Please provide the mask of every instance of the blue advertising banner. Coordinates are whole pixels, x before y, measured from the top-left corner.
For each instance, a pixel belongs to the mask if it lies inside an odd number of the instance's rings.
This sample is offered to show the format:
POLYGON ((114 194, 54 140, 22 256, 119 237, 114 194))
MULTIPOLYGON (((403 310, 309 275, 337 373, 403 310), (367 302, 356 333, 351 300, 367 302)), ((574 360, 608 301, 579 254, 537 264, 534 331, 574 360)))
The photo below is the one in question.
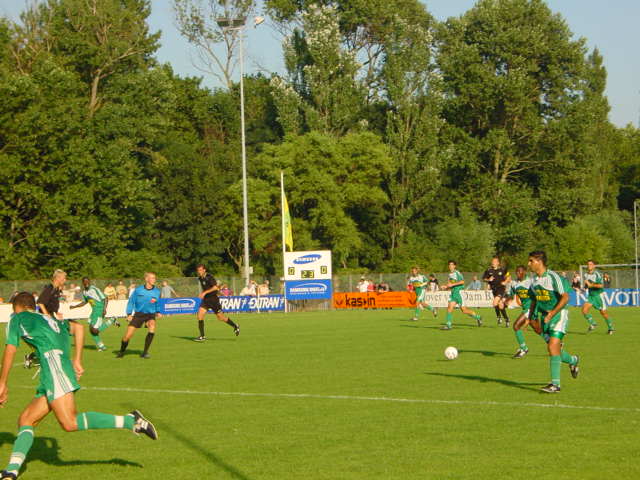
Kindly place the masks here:
MULTIPOLYGON (((219 297, 223 312, 235 313, 240 312, 282 311, 284 311, 284 295, 266 295, 261 297, 239 296, 223 296, 219 297)), ((190 298, 170 298, 160 299, 160 313, 164 315, 181 314, 195 314, 200 306, 201 300, 195 296, 190 298)))
POLYGON ((327 299, 332 299, 332 281, 327 279, 318 279, 314 280, 286 280, 286 294, 287 300, 327 299))
MULTIPOLYGON (((638 306, 640 305, 638 292, 634 289, 604 289, 604 297, 607 306, 613 307, 634 306, 638 306)), ((587 301, 587 295, 582 292, 578 295, 574 290, 570 294, 569 305, 574 306, 581 306, 587 301)))

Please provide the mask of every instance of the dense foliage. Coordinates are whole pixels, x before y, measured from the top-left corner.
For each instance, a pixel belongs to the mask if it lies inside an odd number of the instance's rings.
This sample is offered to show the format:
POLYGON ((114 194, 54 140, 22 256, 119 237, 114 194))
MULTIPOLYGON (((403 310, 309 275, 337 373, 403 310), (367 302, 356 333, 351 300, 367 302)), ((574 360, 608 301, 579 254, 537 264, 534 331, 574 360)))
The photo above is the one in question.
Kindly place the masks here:
MULTIPOLYGON (((286 74, 245 78, 251 256, 256 273, 279 273, 281 266, 279 174, 284 171, 297 249, 327 248, 334 251, 335 268, 399 271, 414 263, 442 271, 448 258, 455 257, 463 269, 478 270, 495 251, 513 262, 522 260, 531 248, 547 248, 557 268, 572 268, 592 257, 601 262, 633 262, 632 208, 640 193, 640 132, 632 126, 617 128, 608 121, 609 107, 605 96, 606 74, 599 51, 587 52, 584 39, 576 39, 560 16, 552 13, 543 0, 481 0, 463 16, 438 24, 418 0, 349 0, 327 1, 268 0, 267 11, 282 33, 286 74)), ((198 78, 181 78, 154 58, 160 36, 148 30, 149 0, 48 0, 25 11, 18 23, 0 18, 0 166, 0 278, 16 279, 47 275, 55 267, 93 276, 134 276, 151 267, 164 275, 190 274, 201 260, 225 274, 242 269, 243 255, 238 84, 212 91, 202 87, 198 78)), ((225 39, 202 31, 203 38, 225 39)), ((250 4, 243 0, 240 7, 250 12, 250 4)))

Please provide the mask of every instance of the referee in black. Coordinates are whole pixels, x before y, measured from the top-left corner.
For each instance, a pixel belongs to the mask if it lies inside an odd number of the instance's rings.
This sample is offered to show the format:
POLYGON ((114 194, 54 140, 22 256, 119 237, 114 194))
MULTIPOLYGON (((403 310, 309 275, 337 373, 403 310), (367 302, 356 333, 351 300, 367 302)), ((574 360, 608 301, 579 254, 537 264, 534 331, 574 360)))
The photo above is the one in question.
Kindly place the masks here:
POLYGON ((510 322, 507 314, 505 301, 507 296, 506 293, 506 284, 508 283, 510 275, 508 271, 502 266, 501 266, 499 257, 496 256, 491 259, 491 266, 483 273, 483 280, 488 283, 493 295, 493 306, 496 314, 498 325, 502 325, 502 318, 505 318, 505 327, 509 327, 510 322))
POLYGON ((208 310, 212 310, 218 319, 232 327, 236 336, 240 334, 240 327, 232 321, 229 317, 224 315, 218 295, 219 288, 215 279, 212 274, 207 272, 206 267, 202 264, 198 264, 196 269, 201 289, 199 296, 202 301, 197 313, 198 325, 200 336, 194 339, 194 341, 201 342, 206 341, 204 325, 204 318, 208 310))
POLYGON ((40 312, 55 319, 61 320, 63 315, 59 313, 60 302, 60 298, 62 294, 62 290, 66 281, 66 272, 57 268, 53 273, 51 283, 44 287, 38 298, 37 302, 40 312))

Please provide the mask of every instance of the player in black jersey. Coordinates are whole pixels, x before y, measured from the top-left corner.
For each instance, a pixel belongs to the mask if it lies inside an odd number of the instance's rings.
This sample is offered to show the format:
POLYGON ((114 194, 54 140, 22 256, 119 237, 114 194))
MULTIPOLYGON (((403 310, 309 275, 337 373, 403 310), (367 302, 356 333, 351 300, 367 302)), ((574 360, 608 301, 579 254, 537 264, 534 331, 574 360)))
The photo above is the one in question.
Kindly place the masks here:
POLYGON ((204 328, 204 318, 208 310, 212 310, 219 320, 226 323, 232 327, 236 336, 240 334, 240 327, 223 314, 218 294, 219 288, 215 279, 211 274, 207 272, 206 267, 202 264, 198 264, 197 269, 198 278, 201 288, 201 292, 199 295, 202 301, 197 313, 198 325, 200 336, 193 340, 200 342, 206 340, 204 328))
POLYGON ((510 279, 510 273, 500 264, 500 260, 497 256, 492 258, 490 267, 483 273, 483 280, 488 283, 493 295, 493 305, 499 326, 502 322, 503 317, 505 320, 505 325, 508 329, 510 323, 506 308, 506 298, 507 300, 506 285, 510 279))

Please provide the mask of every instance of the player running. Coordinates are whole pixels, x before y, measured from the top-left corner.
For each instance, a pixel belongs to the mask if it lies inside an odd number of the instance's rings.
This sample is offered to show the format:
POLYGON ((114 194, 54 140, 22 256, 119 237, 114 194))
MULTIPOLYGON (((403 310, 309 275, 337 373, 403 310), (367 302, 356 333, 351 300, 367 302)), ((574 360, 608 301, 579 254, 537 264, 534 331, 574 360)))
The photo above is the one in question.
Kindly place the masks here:
POLYGON ((411 268, 411 275, 408 280, 408 284, 412 286, 416 294, 416 308, 412 320, 417 321, 419 317, 421 310, 425 308, 432 312, 433 316, 437 318, 437 309, 429 305, 426 301, 427 288, 429 285, 429 281, 426 276, 420 273, 418 267, 415 266, 411 268))
POLYGON ((75 403, 74 392, 80 388, 77 381, 83 373, 81 358, 84 336, 84 330, 80 324, 54 318, 35 312, 36 305, 33 296, 28 292, 21 292, 15 296, 12 303, 14 313, 7 327, 7 336, 0 376, 0 406, 4 406, 8 399, 8 388, 7 384, 20 339, 36 349, 42 361, 41 366, 40 383, 37 387, 35 397, 23 411, 18 420, 19 428, 8 465, 0 475, 1 480, 15 480, 34 441, 34 428, 52 411, 64 431, 69 432, 97 429, 128 429, 137 434, 142 433, 155 440, 159 437, 154 426, 137 409, 126 415, 116 415, 93 412, 77 413, 75 403), (73 359, 70 350, 70 328, 76 337, 73 359))
POLYGON ((155 286, 156 280, 156 273, 148 272, 144 274, 145 284, 137 287, 131 292, 126 309, 127 317, 129 324, 121 342, 121 348, 115 357, 120 358, 124 357, 129 341, 136 331, 144 325, 148 328, 148 332, 145 341, 144 349, 141 358, 147 359, 151 358, 148 352, 155 335, 156 323, 156 319, 161 316, 159 309, 160 289, 155 286))
POLYGON ((78 304, 70 306, 70 309, 80 308, 88 303, 91 307, 91 313, 89 319, 89 327, 90 333, 96 345, 98 351, 105 351, 107 348, 102 341, 100 337, 100 333, 110 326, 113 325, 120 327, 120 323, 114 318, 106 318, 108 300, 104 294, 100 289, 93 285, 88 277, 82 278, 83 289, 82 293, 83 297, 83 301, 78 304))
POLYGON ((204 318, 208 310, 212 310, 218 319, 232 327, 236 336, 240 335, 240 329, 238 325, 233 322, 230 318, 223 313, 218 293, 219 289, 216 280, 211 274, 207 272, 206 267, 202 264, 198 264, 196 269, 201 288, 201 292, 198 298, 203 299, 197 312, 198 326, 200 335, 193 340, 199 342, 206 341, 204 325, 204 318))
POLYGON ((482 321, 481 316, 464 306, 461 294, 461 292, 464 287, 464 279, 461 273, 456 269, 457 265, 455 261, 451 260, 448 263, 448 267, 450 272, 448 276, 448 283, 442 286, 442 289, 451 289, 451 295, 448 303, 446 319, 446 324, 440 329, 445 330, 452 330, 452 313, 456 306, 459 306, 462 313, 470 316, 476 320, 478 327, 482 326, 482 321))
POLYGON ((523 358, 528 352, 528 347, 525 341, 523 330, 530 324, 529 320, 531 300, 529 293, 532 282, 532 279, 526 275, 527 271, 523 265, 519 265, 516 269, 516 279, 511 281, 508 294, 511 298, 515 299, 522 309, 520 314, 514 323, 513 327, 519 347, 512 358, 523 358))
POLYGON ((608 315, 606 302, 603 289, 604 283, 602 274, 596 268, 596 264, 592 259, 587 262, 588 273, 585 276, 585 286, 588 290, 587 300, 582 307, 582 314, 589 324, 588 332, 593 331, 597 325, 589 311, 592 306, 598 310, 607 323, 608 327, 608 334, 612 335, 614 332, 613 322, 608 315))
POLYGON ((483 281, 487 282, 493 294, 493 305, 496 315, 498 325, 502 324, 502 318, 505 318, 505 327, 509 328, 509 320, 505 305, 506 293, 506 285, 510 279, 510 274, 504 267, 500 265, 500 258, 496 256, 491 259, 491 266, 483 273, 483 281))
POLYGON ((534 251, 529 254, 528 267, 534 274, 530 290, 531 301, 529 317, 533 317, 535 312, 540 316, 542 323, 542 333, 548 335, 549 339, 547 343, 550 360, 551 383, 541 389, 545 393, 556 393, 560 391, 560 371, 561 363, 568 363, 572 378, 577 378, 579 371, 579 356, 567 353, 563 348, 563 339, 568 329, 569 324, 568 307, 570 285, 566 279, 555 272, 547 268, 547 259, 545 251, 534 251))

